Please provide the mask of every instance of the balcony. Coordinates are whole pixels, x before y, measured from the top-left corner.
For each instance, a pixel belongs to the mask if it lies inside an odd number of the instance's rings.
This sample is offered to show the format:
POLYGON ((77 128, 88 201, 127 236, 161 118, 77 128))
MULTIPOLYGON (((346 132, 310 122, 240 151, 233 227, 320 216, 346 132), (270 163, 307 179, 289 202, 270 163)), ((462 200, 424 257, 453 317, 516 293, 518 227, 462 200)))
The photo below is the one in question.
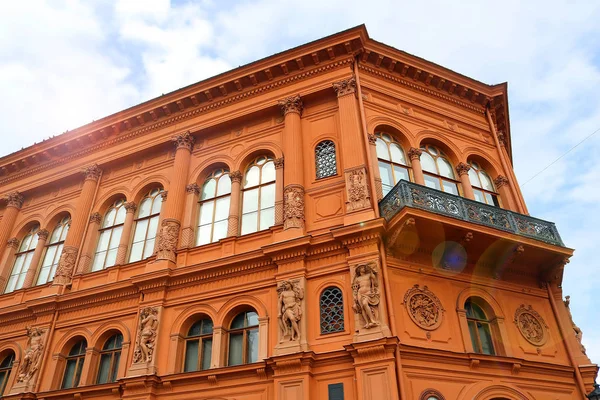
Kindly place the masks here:
POLYGON ((389 222, 405 207, 429 211, 441 215, 468 222, 493 228, 553 245, 564 247, 564 244, 556 228, 554 223, 538 219, 485 204, 402 180, 379 202, 380 214, 389 222))

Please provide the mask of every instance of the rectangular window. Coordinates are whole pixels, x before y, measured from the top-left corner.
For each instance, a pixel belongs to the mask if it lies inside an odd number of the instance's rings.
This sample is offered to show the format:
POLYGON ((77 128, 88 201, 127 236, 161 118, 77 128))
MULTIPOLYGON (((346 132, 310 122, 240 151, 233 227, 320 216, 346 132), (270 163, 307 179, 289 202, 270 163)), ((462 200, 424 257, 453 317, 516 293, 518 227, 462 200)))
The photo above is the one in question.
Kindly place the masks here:
POLYGON ((328 387, 328 400, 344 400, 344 395, 343 384, 341 383, 337 383, 333 384, 329 384, 328 387))

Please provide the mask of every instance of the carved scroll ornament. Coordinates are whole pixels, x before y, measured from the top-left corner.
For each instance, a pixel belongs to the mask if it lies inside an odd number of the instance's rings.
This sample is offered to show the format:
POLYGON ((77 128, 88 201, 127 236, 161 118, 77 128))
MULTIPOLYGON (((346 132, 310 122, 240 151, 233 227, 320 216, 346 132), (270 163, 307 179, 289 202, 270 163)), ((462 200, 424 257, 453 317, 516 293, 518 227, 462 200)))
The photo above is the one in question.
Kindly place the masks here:
POLYGON ((284 230, 291 228, 300 228, 304 227, 304 211, 305 207, 304 200, 304 189, 299 185, 290 185, 284 189, 284 230))
POLYGON ((361 315, 364 323, 364 328, 367 329, 380 325, 379 320, 379 308, 380 300, 379 283, 377 273, 377 268, 375 262, 363 264, 357 265, 354 269, 355 274, 353 279, 352 286, 354 302, 353 309, 355 313, 361 315))
POLYGON ((28 327, 27 330, 28 342, 24 357, 20 364, 17 378, 17 382, 29 382, 39 369, 41 362, 44 346, 43 342, 45 330, 38 328, 32 328, 28 327))
POLYGON ((136 340, 136 345, 133 358, 133 364, 148 363, 152 361, 155 347, 159 323, 157 307, 146 307, 140 312, 138 328, 138 332, 136 340))
POLYGON ((408 314, 414 323, 421 328, 429 331, 437 329, 442 324, 444 309, 438 297, 425 286, 421 289, 418 284, 409 289, 404 296, 404 304, 408 313, 408 314))
POLYGON ((287 339, 291 341, 300 339, 300 327, 299 323, 302 317, 301 303, 304 297, 304 289, 300 286, 298 282, 292 281, 282 281, 277 289, 278 293, 278 320, 280 331, 280 343, 287 339))
POLYGON ((514 317, 514 321, 523 337, 534 346, 541 346, 547 341, 547 325, 543 319, 530 305, 526 306, 522 304, 517 309, 514 317))

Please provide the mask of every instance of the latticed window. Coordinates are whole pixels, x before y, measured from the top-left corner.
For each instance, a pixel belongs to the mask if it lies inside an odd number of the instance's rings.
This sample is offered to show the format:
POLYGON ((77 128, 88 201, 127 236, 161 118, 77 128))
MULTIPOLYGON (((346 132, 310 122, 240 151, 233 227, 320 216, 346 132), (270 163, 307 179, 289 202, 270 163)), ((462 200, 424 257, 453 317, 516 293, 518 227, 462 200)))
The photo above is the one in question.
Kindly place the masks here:
POLYGON ((268 156, 259 156, 250 164, 246 172, 243 188, 241 233, 242 235, 267 229, 274 224, 275 200, 275 178, 276 180, 275 166, 272 158, 268 156))
POLYGON ((471 339, 474 351, 477 353, 493 355, 495 354, 489 318, 481 307, 473 302, 469 299, 465 304, 466 315, 471 339))
POLYGON ((388 133, 376 133, 376 149, 378 161, 378 166, 382 183, 383 194, 384 196, 402 179, 409 181, 409 171, 406 156, 400 144, 396 141, 388 133))
POLYGON ((5 294, 22 288, 26 275, 30 265, 37 242, 35 239, 36 234, 39 229, 39 225, 35 225, 30 229, 21 242, 20 246, 16 255, 16 258, 5 290, 5 294))
POLYGON ((9 354, 4 357, 0 363, 0 396, 2 396, 6 387, 13 365, 15 357, 15 353, 11 351, 9 354))
POLYGON ((342 291, 336 287, 327 287, 322 293, 320 299, 320 321, 321 333, 324 334, 344 331, 344 307, 342 291))
POLYGON ((228 366, 253 363, 258 360, 258 344, 259 339, 258 324, 258 314, 253 311, 247 311, 239 314, 234 318, 230 326, 229 333, 228 366))
POLYGON ((162 202, 161 194, 164 191, 160 188, 154 188, 143 198, 139 205, 137 218, 135 222, 135 230, 129 260, 131 262, 137 261, 149 257, 153 254, 156 236, 158 228, 159 216, 161 210, 162 202))
POLYGON ((200 201, 200 208, 197 233, 196 241, 196 245, 201 245, 215 242, 226 237, 227 235, 231 188, 231 181, 228 170, 224 169, 217 169, 208 177, 203 186, 200 201))
POLYGON ((316 146, 315 151, 316 178, 319 179, 331 176, 335 176, 337 174, 336 155, 336 150, 334 142, 330 140, 326 140, 321 142, 316 146))
POLYGON ((96 384, 100 384, 112 382, 116 382, 122 347, 123 337, 120 333, 112 336, 106 341, 100 353, 100 360, 96 384))
POLYGON ((93 264, 92 271, 98 271, 111 266, 115 264, 118 248, 123 228, 123 224, 125 220, 126 212, 124 205, 124 199, 119 199, 114 202, 105 215, 100 231, 100 235, 97 246, 93 264))
POLYGON ((445 154, 436 147, 431 145, 425 145, 421 147, 422 153, 420 158, 422 167, 424 174, 425 186, 456 195, 459 195, 458 186, 452 165, 445 154))
POLYGON ((71 349, 66 359, 66 363, 61 388, 63 389, 77 387, 79 384, 85 356, 85 352, 87 347, 87 342, 83 339, 76 343, 71 349))
POLYGON ((36 285, 43 285, 53 280, 62 251, 65 239, 68 232, 71 220, 70 216, 66 216, 60 220, 54 229, 46 246, 46 249, 44 257, 37 281, 36 285))
POLYGON ((479 164, 473 161, 469 161, 470 168, 468 172, 471 184, 473 188, 474 196, 477 201, 491 205, 499 206, 498 197, 491 178, 479 164))
POLYGON ((202 319, 193 324, 190 328, 186 336, 184 372, 203 370, 209 369, 211 364, 212 348, 213 322, 209 319, 202 319))

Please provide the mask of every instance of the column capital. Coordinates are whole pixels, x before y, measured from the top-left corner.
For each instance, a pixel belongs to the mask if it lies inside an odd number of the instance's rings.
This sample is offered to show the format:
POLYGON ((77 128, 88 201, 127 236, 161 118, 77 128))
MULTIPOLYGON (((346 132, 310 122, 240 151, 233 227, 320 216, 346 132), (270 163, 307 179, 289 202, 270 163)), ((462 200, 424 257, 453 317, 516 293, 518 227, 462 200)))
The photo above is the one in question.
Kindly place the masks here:
POLYGON ((186 192, 188 193, 192 193, 196 195, 198 195, 200 192, 200 188, 196 183, 193 183, 186 185, 186 192))
POLYGON ((280 169, 284 167, 284 157, 280 157, 275 159, 274 160, 275 169, 280 169))
POLYGON ((497 137, 500 144, 500 145, 505 146, 506 146, 506 137, 503 131, 498 131, 497 133, 497 137))
POLYGON ((50 232, 46 229, 41 229, 37 231, 38 239, 38 240, 42 240, 46 241, 48 237, 50 232))
POLYGON ((4 196, 4 198, 7 204, 7 206, 15 207, 15 208, 19 209, 23 206, 24 199, 23 195, 19 192, 18 191, 14 191, 9 193, 4 196))
POLYGON ((190 130, 185 132, 181 133, 174 136, 170 139, 174 142, 176 149, 184 148, 190 151, 191 152, 192 151, 195 140, 194 136, 190 134, 190 130))
POLYGON ((459 176, 461 176, 467 174, 471 168, 472 167, 468 164, 461 162, 455 167, 455 169, 459 176))
POLYGON ((369 133, 368 136, 368 138, 369 144, 373 145, 377 145, 376 144, 377 137, 373 134, 369 133))
POLYGON ((508 184, 509 182, 509 181, 505 176, 499 175, 495 180, 494 178, 494 183, 496 187, 496 189, 498 189, 508 184))
POLYGON ((168 195, 168 191, 164 191, 160 194, 162 202, 165 202, 167 199, 168 195))
POLYGON ((294 95, 278 101, 278 105, 280 106, 285 116, 289 113, 296 113, 302 116, 303 106, 302 98, 298 95, 294 95))
POLYGON ((16 249, 14 250, 18 249, 20 242, 15 236, 7 241, 7 247, 9 248, 16 249))
POLYGON ((92 223, 100 223, 102 219, 102 217, 100 213, 96 212, 90 215, 89 222, 92 223))
POLYGON ((83 169, 83 171, 82 171, 84 175, 86 180, 88 179, 96 181, 101 177, 102 171, 97 164, 93 164, 83 169))
POLYGON ((410 160, 419 159, 423 151, 417 148, 412 147, 408 150, 407 154, 410 160))
POLYGON ((339 98, 340 97, 350 94, 354 94, 356 90, 356 80, 354 74, 352 76, 346 79, 333 83, 333 88, 339 98))
POLYGON ((241 183, 242 179, 242 174, 238 169, 237 171, 233 171, 229 173, 230 178, 232 182, 241 183))
POLYGON ((135 213, 136 209, 137 211, 137 206, 135 202, 128 202, 123 205, 126 210, 127 213, 135 213))

